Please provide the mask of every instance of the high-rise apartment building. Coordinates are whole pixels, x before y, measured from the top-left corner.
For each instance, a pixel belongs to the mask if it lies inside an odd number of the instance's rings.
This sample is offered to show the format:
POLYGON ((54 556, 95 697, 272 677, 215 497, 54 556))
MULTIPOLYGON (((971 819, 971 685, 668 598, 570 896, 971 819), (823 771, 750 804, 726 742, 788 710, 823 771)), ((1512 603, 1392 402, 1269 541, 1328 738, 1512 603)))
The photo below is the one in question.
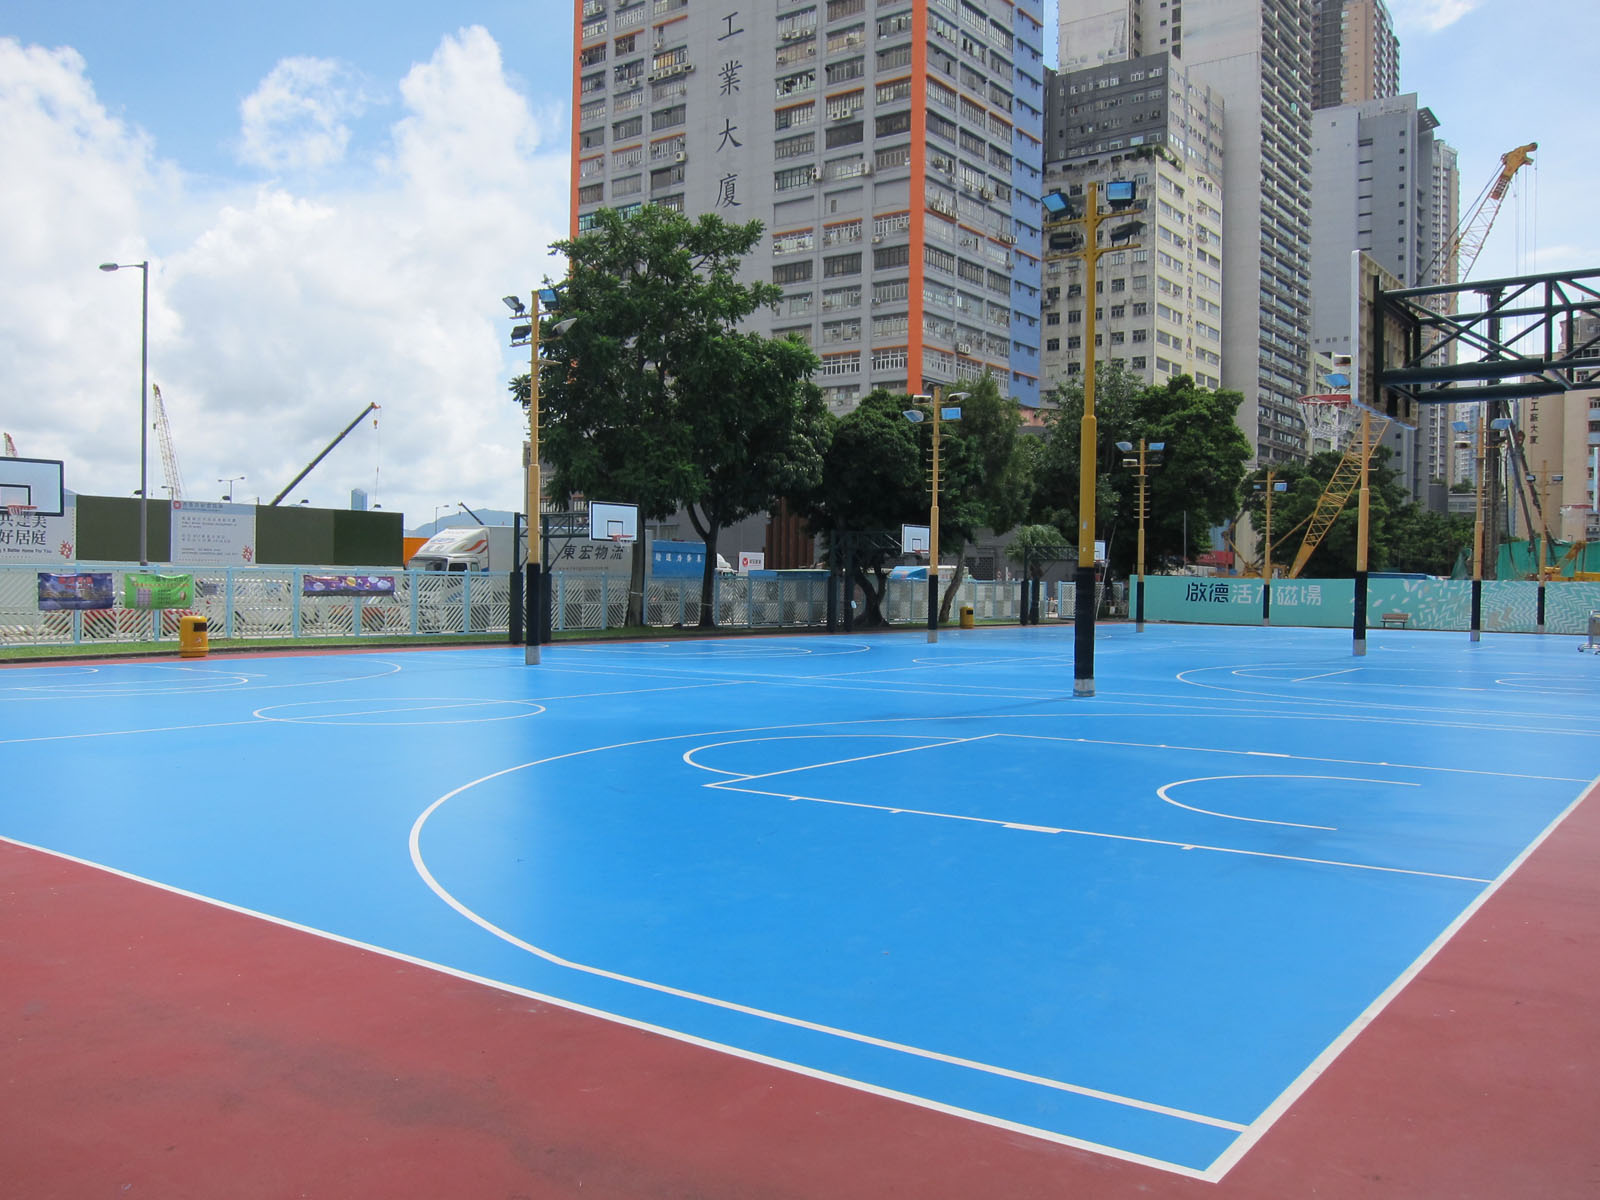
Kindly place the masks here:
POLYGON ((1166 51, 1186 66, 1188 82, 1212 89, 1223 105, 1223 346, 1223 384, 1245 395, 1238 419, 1260 461, 1295 460, 1306 456, 1305 426, 1298 403, 1309 381, 1310 231, 1311 0, 1060 0, 1059 52, 1063 69, 1166 51))
MULTIPOLYGON (((1167 51, 1048 77, 1045 132, 1046 188, 1078 199, 1092 183, 1130 181, 1144 205, 1137 248, 1110 251, 1099 258, 1094 299, 1096 359, 1118 364, 1152 384, 1185 373, 1207 388, 1222 387, 1222 104, 1215 92, 1188 79, 1182 64, 1167 51)), ((1072 379, 1083 371, 1088 352, 1086 274, 1082 258, 1046 241, 1043 372, 1049 383, 1072 379)))
POLYGON ((1313 106, 1317 108, 1334 107, 1394 97, 1399 91, 1399 48, 1392 21, 1382 0, 1314 0, 1313 106))
POLYGON ((765 246, 743 264, 747 277, 769 279, 784 289, 778 311, 753 318, 752 328, 807 339, 823 360, 818 380, 836 411, 845 411, 874 386, 919 392, 988 370, 1021 402, 1036 405, 1039 391, 1040 210, 1044 91, 1040 0, 791 0, 756 8, 699 0, 579 0, 574 145, 573 231, 585 230, 594 210, 652 203, 766 226, 765 246))
MULTIPOLYGON (((1433 137, 1438 122, 1429 108, 1419 106, 1415 93, 1317 111, 1314 119, 1312 276, 1314 349, 1325 354, 1350 354, 1352 329, 1351 254, 1363 250, 1410 288, 1449 280, 1443 247, 1455 224, 1444 225, 1454 207, 1448 196, 1453 187, 1454 152, 1433 137)), ((1424 406, 1416 431, 1392 428, 1387 440, 1397 452, 1394 462, 1414 500, 1427 501, 1429 482, 1438 481, 1441 489, 1433 499, 1442 509, 1445 499, 1442 488, 1455 472, 1448 406, 1424 406)))

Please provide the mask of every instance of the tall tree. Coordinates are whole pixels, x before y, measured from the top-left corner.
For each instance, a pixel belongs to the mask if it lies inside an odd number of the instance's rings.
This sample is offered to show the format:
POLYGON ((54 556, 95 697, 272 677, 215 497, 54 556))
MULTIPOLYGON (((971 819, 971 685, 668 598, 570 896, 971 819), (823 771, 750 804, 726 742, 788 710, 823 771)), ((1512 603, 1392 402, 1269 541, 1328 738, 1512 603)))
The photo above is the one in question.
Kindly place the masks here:
MULTIPOLYGON (((876 389, 851 412, 836 422, 825 457, 820 487, 802 498, 798 507, 814 531, 825 534, 836 545, 838 535, 884 531, 896 533, 903 524, 920 524, 927 518, 927 481, 915 429, 902 415, 909 403, 907 396, 876 389)), ((881 606, 892 558, 898 557, 883 546, 863 545, 852 558, 851 584, 860 590, 867 605, 860 621, 867 626, 882 624, 881 606)))
MULTIPOLYGON (((1137 472, 1122 466, 1123 454, 1115 448, 1118 441, 1164 443, 1161 465, 1148 469, 1146 541, 1154 558, 1190 558, 1203 547, 1206 528, 1227 522, 1238 512, 1241 483, 1251 447, 1235 421, 1242 397, 1238 392, 1205 390, 1187 376, 1175 376, 1162 385, 1149 386, 1116 365, 1097 373, 1096 537, 1105 539, 1112 572, 1129 574, 1136 554, 1137 472)), ((1053 525, 1076 541, 1080 442, 1083 399, 1081 384, 1056 389, 1057 408, 1046 416, 1047 430, 1036 482, 1034 520, 1053 525)))
MULTIPOLYGON (((961 407, 960 420, 941 423, 940 552, 954 552, 958 566, 942 596, 940 617, 947 620, 956 593, 964 576, 966 549, 982 529, 1004 534, 1025 517, 1031 495, 1030 456, 1020 449, 1021 414, 1017 401, 1002 394, 994 375, 987 373, 980 378, 951 385, 944 394, 967 391, 966 397, 946 403, 961 407)), ((931 422, 917 427, 931 465, 931 422)))
POLYGON ((761 241, 762 224, 731 225, 711 213, 695 219, 648 204, 627 217, 610 208, 596 212, 591 230, 553 246, 570 264, 559 307, 546 315, 541 334, 553 352, 541 364, 542 449, 552 468, 551 490, 638 503, 644 519, 662 520, 683 506, 707 546, 700 624, 715 624, 711 601, 719 531, 734 521, 774 507, 786 494, 815 486, 828 427, 819 390, 808 381, 819 362, 807 345, 741 332, 741 322, 782 295, 771 283, 739 281, 740 260, 761 241))

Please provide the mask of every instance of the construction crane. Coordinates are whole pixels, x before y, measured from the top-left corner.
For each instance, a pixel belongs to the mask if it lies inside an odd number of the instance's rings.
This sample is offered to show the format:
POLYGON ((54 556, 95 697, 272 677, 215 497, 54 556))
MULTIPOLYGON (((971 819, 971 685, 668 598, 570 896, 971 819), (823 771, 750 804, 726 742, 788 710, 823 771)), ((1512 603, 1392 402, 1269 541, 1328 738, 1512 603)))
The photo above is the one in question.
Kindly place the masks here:
MULTIPOLYGON (((1423 273, 1426 279, 1439 263, 1458 263, 1457 282, 1464 281, 1471 271, 1517 172, 1531 161, 1531 154, 1538 149, 1537 143, 1527 143, 1502 155, 1498 172, 1475 201, 1467 216, 1457 225, 1423 273)), ((1288 577, 1297 578, 1359 484, 1362 466, 1360 430, 1352 430, 1350 443, 1317 503, 1288 577)), ((1367 446, 1368 465, 1389 423, 1388 418, 1374 414, 1367 446)))
MULTIPOLYGON (((378 411, 381 407, 375 402, 370 404, 354 419, 271 501, 269 506, 276 506, 366 417, 368 413, 378 411)), ((378 419, 374 418, 374 427, 378 419)))
MULTIPOLYGON (((1359 426, 1353 434, 1351 442, 1329 480, 1308 522, 1304 538, 1288 573, 1290 579, 1298 578, 1312 554, 1335 521, 1352 494, 1359 488, 1362 472, 1362 454, 1363 440, 1359 426)), ((1386 416, 1373 415, 1370 419, 1369 433, 1365 441, 1367 462, 1369 466, 1390 421, 1386 416)))
POLYGON ((167 489, 171 500, 183 500, 183 486, 172 437, 171 429, 159 387, 152 383, 154 421, 167 489))
POLYGON ((1538 143, 1528 143, 1501 155, 1499 170, 1476 200, 1470 210, 1447 239, 1423 274, 1426 278, 1437 264, 1455 262, 1458 267, 1457 282, 1464 282, 1470 273, 1492 227, 1517 171, 1532 161, 1531 154, 1538 149, 1538 143))
POLYGON ((4 450, 4 456, 13 458, 18 457, 16 446, 9 432, 3 434, 4 450))

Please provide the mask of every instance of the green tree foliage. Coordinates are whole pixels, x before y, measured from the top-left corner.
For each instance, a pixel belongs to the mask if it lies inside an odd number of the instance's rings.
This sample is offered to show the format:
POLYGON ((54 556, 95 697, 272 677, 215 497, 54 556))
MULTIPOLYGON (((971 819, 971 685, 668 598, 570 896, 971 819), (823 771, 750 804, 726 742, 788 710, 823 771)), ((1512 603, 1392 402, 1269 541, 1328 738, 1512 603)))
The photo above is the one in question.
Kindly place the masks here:
MULTIPOLYGON (((1187 376, 1176 376, 1163 385, 1147 386, 1124 370, 1113 366, 1097 370, 1095 413, 1097 422, 1096 536, 1105 540, 1113 574, 1130 574, 1136 554, 1137 487, 1136 468, 1124 468, 1117 442, 1165 443, 1161 464, 1148 469, 1147 568, 1166 559, 1189 559, 1205 549, 1206 528, 1229 521, 1238 512, 1241 481, 1251 448, 1235 421, 1242 396, 1235 391, 1204 389, 1187 376)), ((1071 384, 1055 390, 1056 409, 1046 416, 1046 437, 1037 470, 1033 519, 1057 527, 1073 544, 1077 541, 1079 457, 1083 400, 1081 384, 1071 384)))
POLYGON ((1026 577, 1035 580, 1042 580, 1047 569, 1054 564, 1069 560, 1075 556, 1075 549, 1070 542, 1053 524, 1030 524, 1020 527, 1012 541, 1006 548, 1007 557, 1012 561, 1026 566, 1026 577))
MULTIPOLYGON (((898 535, 901 525, 927 522, 927 482, 915 430, 902 414, 908 403, 906 396, 875 389, 849 415, 835 421, 818 488, 801 499, 798 509, 814 531, 828 536, 831 547, 839 534, 881 532, 898 535)), ((863 544, 853 556, 852 583, 865 597, 866 609, 859 618, 864 626, 882 624, 881 605, 890 565, 899 557, 884 544, 863 544)))
POLYGON ((742 283, 737 277, 741 259, 760 243, 761 224, 731 225, 712 214, 692 219, 649 204, 628 217, 608 209, 598 211, 591 231, 553 245, 570 263, 559 310, 546 314, 540 337, 552 340, 540 369, 542 450, 552 468, 551 491, 638 503, 644 519, 664 519, 682 506, 707 546, 701 624, 714 624, 711 599, 719 531, 736 520, 774 507, 784 497, 817 486, 829 427, 819 391, 809 380, 819 361, 805 344, 740 332, 740 322, 782 294, 768 282, 742 283))
MULTIPOLYGON (((983 528, 1004 534, 1026 516, 1031 496, 1030 457, 1019 449, 1021 416, 1016 400, 1003 396, 994 377, 986 373, 982 378, 961 382, 946 389, 946 394, 966 391, 969 395, 945 403, 962 409, 959 421, 941 421, 940 555, 953 554, 959 564, 941 600, 941 619, 946 619, 964 574, 965 550, 983 528)), ((931 468, 931 421, 915 427, 931 468)))

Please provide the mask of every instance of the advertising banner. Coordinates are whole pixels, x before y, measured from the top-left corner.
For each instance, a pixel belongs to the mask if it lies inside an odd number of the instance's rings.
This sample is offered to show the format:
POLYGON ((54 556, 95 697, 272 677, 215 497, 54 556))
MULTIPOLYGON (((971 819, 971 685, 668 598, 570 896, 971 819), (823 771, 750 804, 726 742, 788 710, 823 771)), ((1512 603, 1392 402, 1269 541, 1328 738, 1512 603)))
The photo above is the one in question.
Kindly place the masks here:
POLYGON ((192 607, 194 602, 194 579, 192 575, 163 576, 151 573, 130 572, 124 575, 123 607, 133 609, 167 609, 192 607))
POLYGON ((176 500, 171 503, 171 561, 176 564, 229 566, 250 564, 254 562, 255 510, 254 505, 184 500, 176 500))
POLYGON ((90 573, 58 574, 38 572, 38 606, 41 611, 108 609, 113 608, 115 599, 111 573, 90 573))
POLYGON ((61 516, 47 516, 34 511, 15 511, 0 505, 0 563, 70 563, 74 561, 76 545, 76 505, 68 505, 61 516))
POLYGON ((308 574, 303 577, 302 594, 308 596, 389 596, 395 593, 395 581, 393 576, 308 574))

